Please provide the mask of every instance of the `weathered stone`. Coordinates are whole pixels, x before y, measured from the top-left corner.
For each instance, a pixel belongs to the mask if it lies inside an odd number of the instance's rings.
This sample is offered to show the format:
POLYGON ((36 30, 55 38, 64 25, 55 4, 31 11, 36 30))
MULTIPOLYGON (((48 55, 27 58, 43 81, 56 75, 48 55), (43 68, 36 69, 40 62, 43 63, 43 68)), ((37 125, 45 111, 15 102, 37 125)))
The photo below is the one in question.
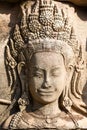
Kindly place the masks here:
POLYGON ((87 22, 84 22, 87 20, 86 11, 79 8, 74 9, 73 5, 71 3, 70 5, 59 2, 53 2, 54 6, 54 10, 52 13, 53 5, 46 6, 46 0, 44 6, 39 6, 39 2, 30 1, 28 2, 24 2, 21 6, 21 12, 18 3, 13 6, 10 4, 7 5, 1 4, 0 12, 1 22, 4 26, 3 27, 1 23, 0 31, 1 29, 0 39, 1 51, 0 74, 1 72, 0 80, 1 84, 0 97, 3 100, 0 100, 4 105, 0 107, 0 112, 3 113, 0 117, 1 123, 8 118, 3 127, 8 129, 8 124, 11 129, 17 128, 16 129, 36 128, 45 129, 43 128, 73 129, 78 127, 83 128, 87 128, 86 118, 87 114, 86 107, 87 109, 87 102, 86 67, 86 54, 85 47, 86 49, 87 26, 87 22), (32 10, 31 9, 31 4, 34 4, 32 10), (6 107, 10 104, 7 110, 6 107), (4 6, 4 12, 2 11, 4 6), (11 28, 13 28, 11 32, 10 34, 11 28), (71 23, 73 20, 73 24, 71 23), (79 41, 79 37, 81 37, 79 41), (38 8, 40 11, 39 13, 38 8))

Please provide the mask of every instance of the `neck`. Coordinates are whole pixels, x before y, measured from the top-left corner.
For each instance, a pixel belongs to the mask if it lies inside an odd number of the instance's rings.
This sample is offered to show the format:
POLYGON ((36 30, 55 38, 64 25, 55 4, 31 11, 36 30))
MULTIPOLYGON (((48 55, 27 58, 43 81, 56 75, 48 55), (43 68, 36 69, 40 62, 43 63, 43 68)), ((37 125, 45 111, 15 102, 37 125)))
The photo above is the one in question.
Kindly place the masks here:
POLYGON ((32 108, 33 108, 32 111, 36 114, 38 115, 49 116, 49 115, 52 116, 60 113, 60 110, 58 104, 58 100, 55 101, 45 105, 41 104, 40 104, 35 101, 32 108))

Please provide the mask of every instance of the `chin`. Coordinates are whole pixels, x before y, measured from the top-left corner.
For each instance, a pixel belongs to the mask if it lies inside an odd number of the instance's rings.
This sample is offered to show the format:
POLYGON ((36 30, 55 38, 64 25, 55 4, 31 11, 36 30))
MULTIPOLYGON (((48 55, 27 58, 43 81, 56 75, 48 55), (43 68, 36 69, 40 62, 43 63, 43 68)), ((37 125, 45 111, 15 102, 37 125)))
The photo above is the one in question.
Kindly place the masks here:
POLYGON ((39 101, 40 103, 45 105, 56 101, 58 99, 53 97, 55 96, 41 96, 39 99, 39 101))

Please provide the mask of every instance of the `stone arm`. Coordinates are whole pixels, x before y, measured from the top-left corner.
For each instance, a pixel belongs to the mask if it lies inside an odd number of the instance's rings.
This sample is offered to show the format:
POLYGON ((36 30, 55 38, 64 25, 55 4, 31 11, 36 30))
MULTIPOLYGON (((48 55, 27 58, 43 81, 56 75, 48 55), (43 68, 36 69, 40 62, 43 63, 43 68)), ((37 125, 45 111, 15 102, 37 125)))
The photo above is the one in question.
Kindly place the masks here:
POLYGON ((4 129, 8 129, 8 128, 13 116, 14 116, 14 114, 10 116, 5 122, 2 127, 4 129))

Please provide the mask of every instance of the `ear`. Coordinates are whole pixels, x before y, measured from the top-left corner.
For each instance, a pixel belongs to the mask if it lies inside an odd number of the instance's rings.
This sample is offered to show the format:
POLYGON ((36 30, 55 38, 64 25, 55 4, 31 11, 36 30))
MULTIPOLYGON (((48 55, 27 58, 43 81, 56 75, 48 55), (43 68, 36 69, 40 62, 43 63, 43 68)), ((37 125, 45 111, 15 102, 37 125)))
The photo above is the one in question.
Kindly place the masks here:
POLYGON ((73 74, 74 69, 72 65, 69 65, 67 69, 67 73, 66 80, 65 88, 64 88, 62 100, 63 100, 62 103, 63 107, 67 109, 67 110, 71 110, 70 109, 72 105, 72 102, 70 98, 69 97, 69 90, 71 82, 71 81, 73 74))
POLYGON ((69 65, 68 67, 67 74, 67 81, 71 81, 71 80, 73 73, 74 69, 73 65, 69 65))
POLYGON ((63 97, 68 96, 68 92, 71 82, 72 77, 73 75, 74 69, 72 65, 69 65, 67 69, 66 79, 65 88, 63 93, 63 97))
POLYGON ((22 88, 22 92, 24 92, 26 80, 26 67, 25 62, 20 62, 17 67, 18 73, 21 83, 22 88))

